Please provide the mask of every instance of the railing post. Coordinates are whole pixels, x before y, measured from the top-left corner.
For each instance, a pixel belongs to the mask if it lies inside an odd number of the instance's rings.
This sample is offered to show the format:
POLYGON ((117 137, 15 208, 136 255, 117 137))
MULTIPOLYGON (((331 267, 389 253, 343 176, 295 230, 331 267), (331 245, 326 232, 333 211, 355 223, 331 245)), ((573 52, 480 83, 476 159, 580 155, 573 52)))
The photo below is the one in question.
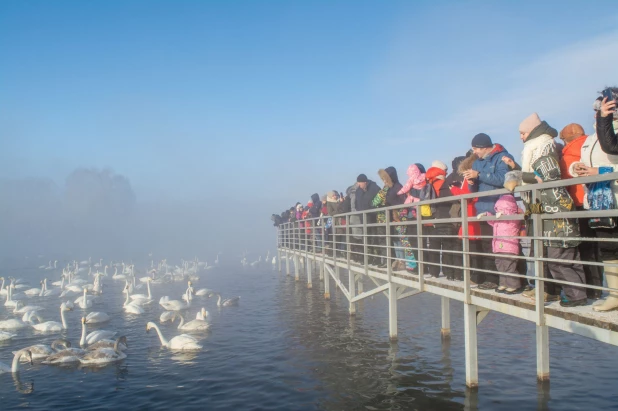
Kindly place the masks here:
POLYGON ((390 224, 391 210, 387 210, 385 213, 386 227, 386 260, 388 281, 390 284, 392 275, 391 254, 391 245, 390 228, 390 224))
MULTIPOLYGON (((346 215, 346 241, 347 259, 348 281, 348 288, 350 300, 356 296, 356 281, 354 273, 351 271, 350 258, 350 237, 349 233, 350 229, 349 226, 350 224, 349 215, 346 215)), ((356 302, 349 301, 349 307, 350 315, 356 315, 356 302)))
POLYGON ((468 224, 467 203, 467 199, 461 199, 461 205, 462 249, 463 266, 464 288, 464 304, 471 304, 471 298, 470 283, 471 279, 470 260, 469 233, 468 224))
POLYGON ((425 248, 424 246, 422 234, 422 223, 421 206, 416 205, 416 215, 417 223, 416 221, 417 229, 417 262, 419 278, 419 290, 424 292, 424 253, 423 249, 425 248))
POLYGON ((307 288, 311 289, 312 287, 312 275, 314 266, 315 258, 315 231, 316 229, 315 220, 311 220, 311 225, 312 247, 312 251, 313 257, 310 264, 306 259, 307 283, 307 288))
POLYGON ((363 229, 362 227, 363 233, 363 249, 364 267, 365 275, 368 276, 368 235, 367 218, 367 214, 364 210, 363 213, 363 229))
MULTIPOLYGON (((544 281, 540 279, 545 277, 544 270, 544 263, 538 259, 544 257, 543 242, 541 238, 543 235, 543 221, 540 214, 532 214, 533 224, 534 241, 535 273, 537 277, 535 287, 536 317, 536 339, 537 361, 537 379, 540 381, 548 381, 550 376, 549 363, 549 331, 545 321, 544 305, 545 301, 544 281)), ((535 203, 539 199, 541 194, 539 189, 532 189, 532 202, 535 203)))
POLYGON ((466 385, 470 388, 478 387, 478 365, 477 342, 477 306, 470 304, 464 304, 464 317, 465 339, 465 358, 466 380, 466 385))

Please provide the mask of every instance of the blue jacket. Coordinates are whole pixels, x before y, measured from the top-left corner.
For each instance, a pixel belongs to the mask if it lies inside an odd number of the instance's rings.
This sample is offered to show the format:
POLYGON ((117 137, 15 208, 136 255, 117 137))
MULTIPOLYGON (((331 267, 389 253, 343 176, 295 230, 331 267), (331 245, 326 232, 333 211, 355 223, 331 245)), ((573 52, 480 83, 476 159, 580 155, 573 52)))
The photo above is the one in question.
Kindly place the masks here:
MULTIPOLYGON (((494 149, 488 156, 482 159, 478 159, 472 164, 472 169, 479 172, 479 176, 474 181, 474 185, 470 186, 470 189, 479 192, 489 191, 497 189, 504 188, 505 175, 510 170, 507 164, 502 161, 502 157, 506 156, 514 160, 511 154, 499 144, 495 144, 494 149)), ((476 207, 477 214, 488 212, 492 214, 495 214, 494 206, 500 195, 495 196, 481 197, 477 200, 476 207)))

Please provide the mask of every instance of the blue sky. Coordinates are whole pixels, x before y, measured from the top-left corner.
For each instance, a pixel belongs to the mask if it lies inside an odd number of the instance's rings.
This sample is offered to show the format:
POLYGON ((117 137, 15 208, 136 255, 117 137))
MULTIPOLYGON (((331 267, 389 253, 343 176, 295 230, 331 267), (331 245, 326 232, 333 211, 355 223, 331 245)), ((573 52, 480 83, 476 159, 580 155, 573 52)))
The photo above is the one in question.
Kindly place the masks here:
POLYGON ((0 5, 0 178, 49 177, 60 183, 77 166, 110 167, 130 179, 141 202, 163 198, 183 201, 217 199, 226 202, 260 204, 259 212, 278 211, 297 201, 307 201, 311 193, 345 189, 361 171, 377 181, 377 170, 394 164, 403 178, 407 164, 441 159, 447 163, 467 150, 473 134, 485 131, 519 157, 518 123, 534 110, 558 130, 570 122, 580 122, 589 133, 592 128, 592 102, 603 86, 618 83, 618 12, 615 1, 420 2, 332 1, 57 1, 3 1, 0 5))

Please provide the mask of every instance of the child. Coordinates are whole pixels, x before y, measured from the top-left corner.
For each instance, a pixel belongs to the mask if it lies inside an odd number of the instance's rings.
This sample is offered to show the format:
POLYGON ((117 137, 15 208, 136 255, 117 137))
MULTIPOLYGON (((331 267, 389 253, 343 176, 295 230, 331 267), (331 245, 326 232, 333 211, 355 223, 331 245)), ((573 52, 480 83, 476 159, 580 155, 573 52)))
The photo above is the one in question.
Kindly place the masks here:
MULTIPOLYGON (((493 228, 493 232, 494 238, 492 242, 492 247, 493 253, 497 254, 495 261, 498 272, 518 274, 517 265, 518 260, 511 257, 519 255, 519 241, 518 237, 520 233, 520 221, 514 220, 508 221, 487 221, 493 228)), ((513 195, 509 194, 505 194, 500 197, 495 204, 496 218, 499 218, 503 215, 516 215, 520 211, 513 195)), ((522 291, 520 278, 506 275, 499 275, 499 286, 495 291, 499 293, 503 293, 511 295, 520 293, 522 291)))

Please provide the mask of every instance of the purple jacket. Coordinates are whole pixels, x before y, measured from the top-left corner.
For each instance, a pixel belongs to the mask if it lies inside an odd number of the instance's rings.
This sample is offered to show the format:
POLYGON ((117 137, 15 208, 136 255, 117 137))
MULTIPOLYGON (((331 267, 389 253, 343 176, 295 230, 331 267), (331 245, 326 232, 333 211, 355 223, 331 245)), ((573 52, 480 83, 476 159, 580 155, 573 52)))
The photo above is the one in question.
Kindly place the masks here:
MULTIPOLYGON (((503 236, 512 237, 519 237, 520 233, 521 221, 488 221, 489 224, 493 226, 493 232, 494 238, 492 242, 493 252, 495 253, 519 255, 519 238, 498 238, 503 236)), ((498 199, 494 207, 496 212, 505 215, 516 215, 519 211, 515 198, 510 194, 504 194, 498 199)))

